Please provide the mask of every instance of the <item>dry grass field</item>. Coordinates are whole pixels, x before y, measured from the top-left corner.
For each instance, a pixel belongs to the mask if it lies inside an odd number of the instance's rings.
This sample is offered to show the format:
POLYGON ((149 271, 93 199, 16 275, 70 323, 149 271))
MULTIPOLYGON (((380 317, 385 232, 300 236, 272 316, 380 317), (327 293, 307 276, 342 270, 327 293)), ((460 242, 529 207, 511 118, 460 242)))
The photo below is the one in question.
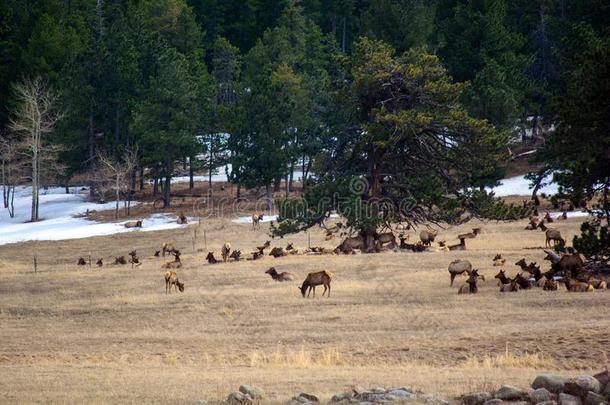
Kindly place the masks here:
MULTIPOLYGON (((511 277, 518 269, 512 264, 522 257, 542 264, 544 239, 542 231, 524 231, 525 222, 481 224, 484 233, 467 242, 467 252, 387 253, 345 256, 296 256, 211 265, 204 262, 204 245, 218 253, 225 240, 246 253, 266 241, 267 223, 258 232, 224 219, 209 219, 202 223, 196 242, 193 238, 194 227, 172 231, 126 234, 69 241, 24 243, 0 248, 0 403, 60 402, 65 403, 185 403, 199 399, 220 400, 243 383, 263 387, 271 401, 285 401, 298 392, 313 392, 325 400, 349 385, 375 386, 408 385, 420 390, 449 397, 466 392, 497 387, 502 383, 526 386, 537 373, 551 371, 569 375, 582 371, 600 371, 610 354, 610 290, 590 293, 547 292, 537 289, 510 294, 498 293, 492 259, 497 252, 509 259, 505 268, 511 277), (151 256, 163 241, 173 241, 183 252, 184 268, 177 271, 186 288, 184 293, 165 294, 162 259, 151 256), (457 287, 465 281, 463 277, 450 289, 447 263, 457 258, 468 258, 487 278, 476 295, 457 295, 457 287), (335 274, 330 298, 321 297, 322 288, 318 288, 316 299, 304 299, 296 288, 310 270, 328 269, 335 274), (144 262, 140 268, 106 265, 100 269, 75 266, 79 256, 108 259, 112 255, 124 255, 135 247, 144 262), (279 284, 263 273, 271 266, 295 274, 295 281, 279 284), (38 273, 33 273, 32 254, 37 253, 38 273)), ((291 242, 301 251, 307 247, 308 235, 304 233, 271 242, 274 247, 291 242)), ((475 222, 442 231, 438 238, 454 243, 457 234, 480 224, 475 222)), ((569 240, 578 231, 578 219, 554 223, 569 240)), ((324 243, 321 229, 310 231, 311 245, 336 246, 338 239, 324 243)))

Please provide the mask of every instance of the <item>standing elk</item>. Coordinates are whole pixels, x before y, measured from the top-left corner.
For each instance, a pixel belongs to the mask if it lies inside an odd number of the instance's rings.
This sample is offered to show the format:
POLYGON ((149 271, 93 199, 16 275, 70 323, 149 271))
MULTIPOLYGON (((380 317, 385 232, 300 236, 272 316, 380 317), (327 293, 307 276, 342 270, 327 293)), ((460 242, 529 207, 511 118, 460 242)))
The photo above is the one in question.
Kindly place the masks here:
POLYGON ((166 294, 171 292, 172 285, 175 289, 177 293, 178 289, 180 292, 184 292, 184 283, 180 282, 178 278, 177 273, 174 271, 167 271, 164 276, 165 280, 166 290, 166 294))
POLYGON ((430 246, 430 245, 435 239, 438 234, 438 231, 422 230, 419 235, 421 241, 424 246, 430 246))
POLYGON ((324 291, 322 295, 323 297, 328 289, 328 297, 330 297, 331 286, 331 282, 334 276, 334 274, 326 270, 322 270, 317 272, 309 273, 303 283, 301 287, 299 288, 303 297, 305 297, 306 290, 308 298, 313 288, 313 297, 315 297, 315 287, 319 285, 324 285, 324 291))
POLYGON ((252 219, 252 228, 253 230, 261 228, 260 227, 260 221, 262 221, 264 216, 264 214, 260 213, 253 213, 251 217, 252 219))
POLYGON ((224 263, 225 262, 228 260, 230 254, 231 248, 231 247, 230 243, 226 242, 225 242, 221 249, 221 255, 224 263))
POLYGON ((546 227, 542 221, 538 226, 545 234, 546 240, 545 247, 551 247, 551 240, 553 243, 553 245, 559 244, 564 245, 566 241, 562 237, 560 231, 556 229, 546 227))
POLYGON ((450 286, 453 286, 454 280, 457 275, 461 275, 465 273, 470 275, 472 270, 472 264, 467 260, 458 259, 451 262, 448 267, 448 270, 450 274, 450 286))

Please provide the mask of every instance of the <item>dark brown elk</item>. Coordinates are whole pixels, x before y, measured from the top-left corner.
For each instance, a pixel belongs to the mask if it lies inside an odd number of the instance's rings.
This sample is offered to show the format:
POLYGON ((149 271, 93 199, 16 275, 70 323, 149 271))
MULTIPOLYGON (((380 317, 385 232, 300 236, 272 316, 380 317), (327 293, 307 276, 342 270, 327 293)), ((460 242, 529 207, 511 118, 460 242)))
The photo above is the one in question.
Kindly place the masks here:
POLYGON ((96 264, 98 267, 102 267, 103 265, 103 260, 101 257, 96 263, 96 264))
POLYGON ((470 275, 472 270, 472 264, 467 260, 458 259, 451 262, 448 267, 448 270, 450 274, 450 286, 453 286, 454 280, 457 275, 462 275, 466 273, 470 275))
POLYGON ((420 240, 424 246, 430 246, 430 245, 435 239, 438 234, 438 231, 422 230, 419 235, 420 236, 420 240))
POLYGON ((562 220, 567 220, 568 218, 567 211, 563 210, 565 211, 563 211, 561 216, 562 220))
POLYGON ((160 250, 156 250, 154 254, 154 257, 159 257, 161 252, 160 250))
POLYGON ((539 272, 540 270, 539 266, 534 262, 527 264, 524 258, 523 258, 514 264, 518 266, 524 271, 532 274, 537 271, 539 272))
POLYGON ((493 277, 499 280, 501 285, 504 285, 509 284, 513 281, 508 277, 507 277, 504 270, 503 269, 501 270, 493 277))
POLYGON ((141 262, 138 257, 134 255, 130 257, 130 260, 129 260, 132 266, 130 267, 138 266, 138 268, 141 264, 141 262))
POLYGON ((171 291, 172 285, 177 293, 178 289, 180 292, 184 292, 184 285, 183 283, 179 281, 177 274, 175 271, 167 271, 164 276, 165 280, 166 290, 166 294, 171 292, 171 291))
POLYGON ((283 248, 279 247, 275 247, 270 251, 269 255, 274 257, 275 258, 281 257, 286 255, 286 252, 284 252, 283 248))
POLYGON ((556 291, 558 288, 558 282, 552 279, 548 279, 544 278, 545 281, 543 286, 543 290, 548 291, 556 291))
POLYGON ((529 289, 532 287, 531 283, 528 278, 523 277, 522 273, 518 273, 515 277, 514 281, 516 281, 521 289, 529 289))
POLYGON ((460 243, 455 245, 449 245, 448 248, 450 251, 461 250, 466 250, 465 238, 460 238, 460 243))
POLYGON ((127 264, 127 262, 124 256, 118 256, 120 257, 115 257, 114 265, 123 265, 127 264))
POLYGON ((124 224, 125 228, 141 228, 142 226, 142 220, 138 220, 136 221, 128 221, 124 224))
POLYGON ((241 258, 241 251, 239 250, 235 250, 231 252, 230 258, 236 260, 234 261, 239 261, 241 258))
MULTIPOLYGON (((584 267, 584 263, 580 256, 576 254, 573 255, 567 254, 561 257, 557 262, 555 258, 551 260, 552 262, 551 269, 554 275, 557 274, 567 277, 577 278, 579 274, 580 274, 584 267)), ((547 252, 547 257, 551 256, 547 252)))
POLYGON ((269 268, 265 273, 270 275, 271 276, 273 280, 280 282, 293 280, 293 274, 288 272, 284 272, 278 273, 274 267, 269 268))
POLYGON ((518 292, 520 288, 519 285, 516 280, 512 280, 507 283, 500 283, 500 292, 518 292))
POLYGON ((559 244, 564 245, 566 241, 562 237, 560 231, 556 229, 546 227, 542 221, 538 226, 541 230, 545 232, 546 241, 545 246, 547 247, 551 247, 551 240, 553 243, 553 245, 559 244))
POLYGON ((77 262, 77 265, 82 266, 86 265, 86 262, 84 258, 80 257, 77 262))
POLYGON ((315 287, 319 285, 324 285, 324 291, 322 295, 323 297, 328 289, 328 297, 330 297, 331 286, 331 282, 334 276, 334 274, 326 270, 322 270, 317 272, 309 273, 303 283, 301 287, 299 288, 303 297, 305 297, 305 293, 307 292, 307 296, 308 298, 313 288, 313 297, 315 297, 315 287))
POLYGON ((231 247, 230 243, 226 242, 225 242, 221 249, 221 255, 224 262, 226 262, 228 259, 230 254, 231 248, 231 247))
POLYGON ((182 213, 181 212, 178 216, 177 220, 177 224, 187 224, 187 217, 182 213))
POLYGON ((291 242, 292 243, 288 243, 285 250, 288 251, 295 250, 294 247, 293 243, 291 242))
POLYGON ((255 249, 259 250, 259 252, 263 253, 264 250, 270 247, 270 241, 267 240, 262 246, 255 247, 257 248, 255 249))
POLYGON ((478 283, 478 276, 472 273, 466 282, 466 283, 459 288, 458 293, 459 294, 474 294, 478 292, 477 281, 478 283))
POLYGON ((569 292, 591 292, 595 289, 594 288, 591 284, 574 280, 569 277, 567 277, 563 280, 566 287, 569 292))
POLYGON ((549 212, 547 212, 544 218, 544 222, 545 221, 548 223, 552 223, 554 221, 552 217, 551 217, 549 212))
POLYGON ((209 252, 207 256, 206 255, 206 260, 207 260, 209 264, 214 264, 218 263, 218 261, 214 256, 213 252, 209 252))
POLYGON ((260 221, 262 221, 264 217, 264 214, 260 213, 253 213, 251 219, 252 217, 252 228, 253 230, 261 228, 260 227, 260 221))

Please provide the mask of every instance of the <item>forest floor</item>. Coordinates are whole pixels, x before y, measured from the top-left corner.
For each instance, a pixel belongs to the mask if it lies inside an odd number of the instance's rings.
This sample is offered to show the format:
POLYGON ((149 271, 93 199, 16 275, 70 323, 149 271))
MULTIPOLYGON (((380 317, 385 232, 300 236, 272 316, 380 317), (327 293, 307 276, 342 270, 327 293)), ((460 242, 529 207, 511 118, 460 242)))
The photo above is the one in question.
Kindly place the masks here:
MULTIPOLYGON (((543 258, 544 233, 524 230, 526 221, 480 223, 476 221, 440 231, 438 239, 456 243, 456 235, 480 224, 484 231, 475 239, 467 240, 467 251, 410 253, 396 252, 342 256, 294 256, 209 265, 203 260, 208 250, 217 252, 225 241, 246 254, 267 240, 268 224, 255 231, 248 225, 234 223, 228 218, 208 218, 199 225, 165 231, 121 234, 64 241, 40 241, 0 246, 0 397, 3 403, 113 403, 117 402, 184 403, 200 399, 221 400, 243 383, 263 387, 271 401, 285 401, 297 392, 312 392, 325 401, 348 386, 407 386, 449 398, 460 393, 493 389, 504 383, 526 387, 536 374, 549 371, 567 375, 602 370, 610 353, 610 290, 587 293, 549 292, 538 289, 508 294, 499 294, 491 259, 498 252, 508 259, 505 268, 511 277, 518 271, 513 263, 523 257, 549 267, 543 258), (151 257, 168 240, 182 250, 184 267, 177 272, 186 286, 184 293, 165 294, 162 264, 169 259, 151 257), (449 287, 448 263, 457 258, 469 259, 487 278, 476 295, 457 295, 457 288, 466 280, 459 277, 454 287, 449 287), (309 272, 327 268, 335 274, 330 298, 323 297, 319 287, 315 298, 304 299, 296 288, 309 272), (142 267, 105 265, 101 268, 75 265, 80 256, 109 263, 114 255, 125 255, 134 247, 143 261, 142 267), (295 274, 294 282, 276 283, 264 271, 271 267, 295 274), (33 273, 32 256, 37 253, 37 273, 33 273)), ((301 251, 310 245, 335 247, 339 240, 324 241, 322 229, 271 241, 273 246, 284 246, 290 241, 301 251)), ((582 217, 553 223, 569 241, 577 233, 582 217)))

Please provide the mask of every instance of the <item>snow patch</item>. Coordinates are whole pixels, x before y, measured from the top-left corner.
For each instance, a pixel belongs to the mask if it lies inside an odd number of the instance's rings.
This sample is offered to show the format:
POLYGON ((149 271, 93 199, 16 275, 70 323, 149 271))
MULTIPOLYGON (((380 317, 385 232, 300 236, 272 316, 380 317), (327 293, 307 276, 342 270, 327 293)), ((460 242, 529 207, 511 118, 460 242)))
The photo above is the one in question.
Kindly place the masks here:
MULTIPOLYGON (((499 197, 514 196, 514 195, 521 196, 527 196, 531 195, 532 189, 528 180, 526 180, 524 175, 520 176, 517 176, 501 180, 500 185, 493 188, 487 188, 487 191, 494 191, 495 196, 499 197)), ((538 189, 539 194, 544 193, 548 195, 552 195, 558 193, 558 185, 552 182, 538 189)))

